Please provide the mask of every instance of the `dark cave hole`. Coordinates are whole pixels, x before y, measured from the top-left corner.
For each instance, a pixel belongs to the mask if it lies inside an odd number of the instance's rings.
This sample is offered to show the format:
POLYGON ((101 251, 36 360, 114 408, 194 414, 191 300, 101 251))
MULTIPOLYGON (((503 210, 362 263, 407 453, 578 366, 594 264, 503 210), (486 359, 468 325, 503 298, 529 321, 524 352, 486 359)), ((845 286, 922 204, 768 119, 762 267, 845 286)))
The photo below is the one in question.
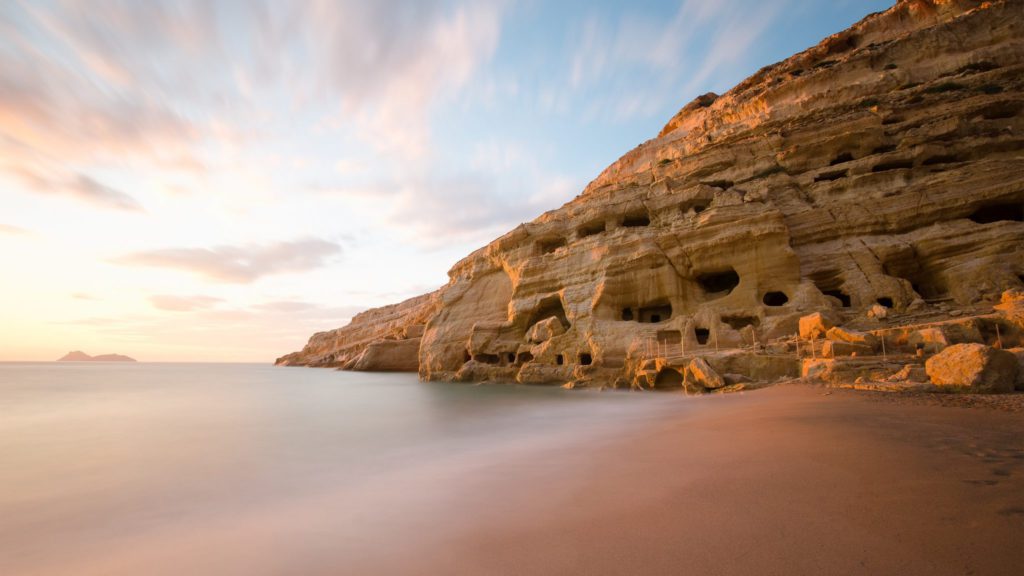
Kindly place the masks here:
POLYGON ((896 150, 897 147, 894 145, 882 145, 877 147, 872 150, 872 154, 882 154, 891 152, 896 150))
POLYGON ((724 191, 729 189, 734 186, 734 182, 729 180, 716 180, 712 181, 702 182, 704 185, 720 189, 724 191))
POLYGON ((852 161, 854 160, 854 156, 848 152, 840 154, 830 161, 830 166, 834 166, 840 164, 852 161))
POLYGON ((785 305, 789 300, 788 296, 784 292, 778 291, 772 291, 765 294, 762 300, 765 305, 773 307, 777 307, 785 305))
POLYGON ((642 323, 658 323, 670 319, 672 315, 672 308, 670 304, 658 304, 639 309, 639 321, 642 323))
POLYGON ((1024 221, 1024 204, 1008 204, 992 204, 982 206, 969 216, 969 219, 980 224, 988 224, 1003 221, 1012 221, 1019 222, 1024 221))
POLYGON ((516 359, 517 363, 523 364, 532 361, 534 357, 530 352, 522 352, 518 354, 516 359))
POLYGON ((537 242, 538 249, 541 254, 548 254, 553 252, 562 247, 566 246, 566 240, 563 238, 558 238, 556 239, 542 240, 537 242))
POLYGON ((507 359, 509 363, 515 363, 516 359, 516 354, 514 353, 508 353, 507 355, 507 359))
POLYGON ((846 177, 848 173, 846 169, 842 170, 827 172, 820 174, 814 178, 814 182, 833 181, 841 179, 846 177))
POLYGON ((913 162, 910 160, 894 160, 892 161, 880 163, 872 167, 872 172, 877 173, 887 171, 903 169, 908 169, 913 167, 913 162))
POLYGON ((621 315, 621 319, 624 321, 630 321, 634 320, 634 314, 632 308, 623 308, 621 315))
POLYGON ((730 293, 739 284, 740 279, 735 270, 730 268, 726 271, 702 274, 697 277, 697 282, 706 293, 711 294, 720 294, 725 295, 730 293))
POLYGON ((701 345, 706 345, 710 336, 710 330, 706 328, 701 328, 697 327, 694 331, 697 342, 701 345))
POLYGON ((842 291, 837 289, 838 290, 821 290, 824 295, 836 298, 840 301, 842 307, 847 308, 851 307, 852 303, 851 296, 842 291))
POLYGON ((748 326, 756 327, 759 326, 760 322, 759 318, 755 316, 734 315, 722 317, 722 321, 735 330, 740 330, 748 326))
POLYGON ((500 357, 494 354, 484 353, 479 353, 474 356, 474 360, 481 363, 490 364, 498 364, 500 361, 500 357))
POLYGON ((645 227, 650 225, 650 217, 646 214, 636 214, 634 215, 628 215, 623 219, 622 226, 625 227, 645 227))
POLYGON ((591 365, 593 362, 592 355, 589 353, 579 353, 579 363, 582 365, 591 365))
POLYGON ((602 220, 589 223, 579 228, 578 233, 579 238, 583 238, 599 234, 605 232, 606 228, 606 223, 602 220))
POLYGON ((659 389, 672 388, 680 388, 683 384, 683 375, 677 370, 669 368, 663 368, 656 377, 654 386, 659 389))
POLYGON ((886 308, 893 308, 893 302, 892 298, 888 297, 881 297, 877 299, 877 303, 882 306, 886 308))
POLYGON ((964 161, 964 159, 956 155, 936 155, 926 159, 922 162, 922 166, 930 166, 944 164, 955 163, 964 161))
POLYGON ((557 318, 562 325, 564 329, 568 330, 572 326, 568 320, 560 297, 556 295, 547 297, 541 300, 537 308, 531 316, 527 326, 531 327, 541 321, 551 317, 557 318))
POLYGON ((558 354, 555 359, 557 365, 563 365, 564 363, 564 357, 562 354, 558 354))

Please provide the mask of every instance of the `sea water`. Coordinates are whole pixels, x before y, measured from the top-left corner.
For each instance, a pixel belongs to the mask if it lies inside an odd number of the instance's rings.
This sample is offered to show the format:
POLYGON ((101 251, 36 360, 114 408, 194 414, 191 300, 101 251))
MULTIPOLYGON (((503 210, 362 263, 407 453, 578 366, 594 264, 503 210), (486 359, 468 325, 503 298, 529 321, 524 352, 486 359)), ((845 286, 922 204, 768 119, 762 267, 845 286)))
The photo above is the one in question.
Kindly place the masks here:
POLYGON ((419 382, 414 374, 375 374, 240 364, 81 363, 0 363, 0 574, 345 574, 370 569, 390 554, 413 552, 417 541, 441 534, 452 525, 466 526, 498 495, 477 493, 474 479, 514 471, 529 478, 531 460, 612 439, 663 411, 685 409, 679 396, 586 391, 498 384, 478 385, 419 382))

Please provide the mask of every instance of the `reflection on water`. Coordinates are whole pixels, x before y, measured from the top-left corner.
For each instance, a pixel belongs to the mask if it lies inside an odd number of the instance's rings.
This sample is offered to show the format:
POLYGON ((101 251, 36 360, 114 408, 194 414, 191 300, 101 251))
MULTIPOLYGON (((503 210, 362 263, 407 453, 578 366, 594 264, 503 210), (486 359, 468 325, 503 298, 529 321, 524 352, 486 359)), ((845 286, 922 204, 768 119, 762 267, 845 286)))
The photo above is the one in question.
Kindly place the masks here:
POLYGON ((442 540, 446 527, 473 521, 494 495, 473 493, 474 479, 522 468, 548 451, 571 449, 572 444, 611 438, 665 408, 680 409, 680 397, 571 391, 542 387, 424 384, 407 374, 360 374, 254 365, 172 364, 5 363, 0 368, 0 574, 219 574, 342 573, 346 570, 368 569, 397 550, 410 551, 425 533, 442 540))

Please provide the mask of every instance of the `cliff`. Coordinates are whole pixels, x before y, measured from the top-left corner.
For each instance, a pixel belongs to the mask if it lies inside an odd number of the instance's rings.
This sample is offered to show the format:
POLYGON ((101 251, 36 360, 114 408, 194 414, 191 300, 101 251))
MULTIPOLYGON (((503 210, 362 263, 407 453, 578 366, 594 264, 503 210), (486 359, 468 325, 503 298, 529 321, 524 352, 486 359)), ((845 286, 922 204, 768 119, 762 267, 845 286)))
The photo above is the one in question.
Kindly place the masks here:
MULTIPOLYGON (((369 311, 343 329, 315 335, 305 349, 277 362, 377 370, 372 347, 393 344, 405 329, 424 325, 416 364, 422 379, 630 386, 642 385, 673 362, 691 365, 695 354, 704 354, 717 371, 757 380, 800 375, 799 318, 818 310, 867 330, 887 328, 901 319, 931 320, 956 308, 969 312, 1024 284, 1024 5, 1020 1, 904 0, 801 53, 763 69, 724 95, 705 94, 683 108, 657 135, 614 162, 573 201, 515 229, 454 265, 442 290, 398 305, 369 311)), ((1012 322, 1001 335, 1016 338, 1012 322)))

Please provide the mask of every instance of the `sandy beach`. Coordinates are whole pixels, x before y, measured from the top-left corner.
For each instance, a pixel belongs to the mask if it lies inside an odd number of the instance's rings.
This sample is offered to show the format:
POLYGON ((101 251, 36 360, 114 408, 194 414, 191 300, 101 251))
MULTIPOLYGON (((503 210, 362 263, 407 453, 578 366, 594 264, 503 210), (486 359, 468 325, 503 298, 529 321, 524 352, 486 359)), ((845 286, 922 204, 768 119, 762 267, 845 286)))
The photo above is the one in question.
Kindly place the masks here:
POLYGON ((367 375, 226 365, 140 366, 9 366, 3 397, 9 409, 0 426, 0 574, 128 576, 132 575, 543 574, 1018 575, 1024 563, 1024 420, 1017 411, 1024 396, 887 395, 792 384, 739 394, 687 397, 681 394, 575 391, 538 387, 420 383, 411 375, 367 375), (66 384, 52 385, 54 369, 66 384))
MULTIPOLYGON (((396 555, 360 566, 385 573, 482 574, 986 574, 1020 574, 1024 565, 1024 423, 1018 414, 992 409, 936 406, 916 399, 892 399, 793 385, 736 396, 699 399, 709 405, 680 418, 663 417, 613 441, 547 452, 521 474, 513 462, 478 480, 462 505, 479 507, 474 518, 445 522, 445 539, 423 555, 404 555, 396 543, 396 555)), ((426 542, 436 539, 438 531, 422 534, 426 542)))

